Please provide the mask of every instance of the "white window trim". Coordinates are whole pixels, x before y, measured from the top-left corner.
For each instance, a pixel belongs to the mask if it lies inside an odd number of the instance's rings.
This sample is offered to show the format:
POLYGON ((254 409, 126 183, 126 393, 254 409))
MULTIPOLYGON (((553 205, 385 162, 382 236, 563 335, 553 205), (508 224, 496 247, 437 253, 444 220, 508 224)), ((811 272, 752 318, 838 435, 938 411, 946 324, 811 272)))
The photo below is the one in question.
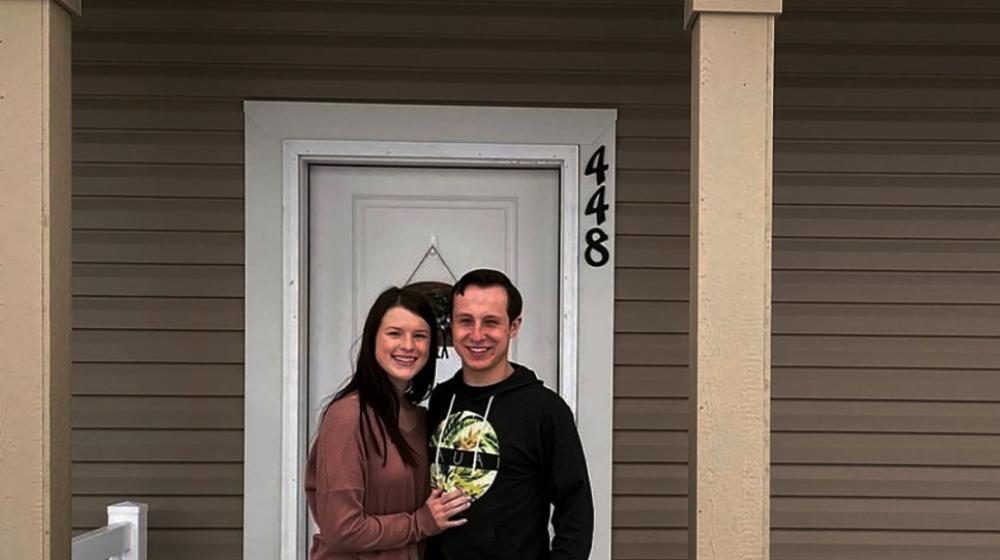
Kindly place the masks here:
POLYGON ((314 163, 357 163, 550 168, 560 169, 561 340, 559 392, 578 415, 577 422, 587 453, 595 505, 594 559, 609 559, 611 542, 611 481, 614 261, 614 128, 616 113, 610 110, 494 108, 268 102, 246 102, 246 385, 244 455, 244 560, 302 560, 308 543, 304 542, 307 515, 301 477, 307 448, 306 433, 307 389, 305 347, 307 318, 302 281, 307 278, 305 257, 307 166, 314 163), (583 205, 596 186, 583 172, 591 153, 599 145, 606 146, 605 161, 611 165, 605 185, 605 200, 613 207, 602 227, 609 236, 610 261, 601 268, 592 268, 583 261, 583 205))

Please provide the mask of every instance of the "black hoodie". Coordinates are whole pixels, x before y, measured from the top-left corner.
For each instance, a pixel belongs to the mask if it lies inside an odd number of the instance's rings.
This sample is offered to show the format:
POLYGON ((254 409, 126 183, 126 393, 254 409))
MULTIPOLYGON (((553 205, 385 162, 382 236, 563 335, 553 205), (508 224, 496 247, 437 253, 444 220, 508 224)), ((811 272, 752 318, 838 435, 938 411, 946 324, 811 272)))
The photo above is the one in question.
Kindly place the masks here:
POLYGON ((561 397, 544 386, 532 371, 514 363, 514 373, 502 382, 487 387, 473 387, 463 383, 461 371, 434 390, 430 403, 428 432, 431 436, 429 452, 432 486, 450 491, 461 487, 475 500, 463 516, 469 520, 466 524, 446 531, 429 541, 426 556, 427 560, 542 560, 584 560, 589 557, 592 541, 594 511, 584 453, 571 411, 561 397), (551 541, 548 529, 550 504, 555 534, 551 541))

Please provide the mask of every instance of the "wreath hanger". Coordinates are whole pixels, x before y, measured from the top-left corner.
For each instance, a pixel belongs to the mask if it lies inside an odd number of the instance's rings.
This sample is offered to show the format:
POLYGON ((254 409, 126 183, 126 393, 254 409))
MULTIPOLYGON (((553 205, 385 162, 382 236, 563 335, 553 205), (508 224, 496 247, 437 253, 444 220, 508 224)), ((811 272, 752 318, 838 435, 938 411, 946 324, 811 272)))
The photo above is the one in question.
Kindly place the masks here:
POLYGON ((406 280, 403 285, 407 285, 411 282, 428 258, 432 257, 436 257, 446 270, 451 278, 452 282, 457 282, 458 280, 451 268, 441 253, 437 246, 437 239, 435 235, 432 235, 430 244, 424 254, 406 280))

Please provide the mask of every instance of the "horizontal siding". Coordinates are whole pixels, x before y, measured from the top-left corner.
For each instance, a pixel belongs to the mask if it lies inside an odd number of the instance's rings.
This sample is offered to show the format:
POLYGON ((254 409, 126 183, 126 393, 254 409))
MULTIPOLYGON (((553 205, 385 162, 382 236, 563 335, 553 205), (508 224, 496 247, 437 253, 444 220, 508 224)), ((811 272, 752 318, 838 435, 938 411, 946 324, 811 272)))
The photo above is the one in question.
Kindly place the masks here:
MULTIPOLYGON (((90 429, 73 427, 72 458, 74 463, 223 463, 243 462, 243 432, 237 429, 225 430, 214 429, 208 430, 164 429, 150 430, 121 428, 117 429, 90 429)), ((153 486, 150 491, 157 490, 153 486)))
POLYGON ((231 232, 168 232, 146 231, 85 231, 74 231, 73 238, 74 264, 149 264, 204 265, 243 265, 244 238, 242 233, 231 232))
MULTIPOLYGON (((996 306, 987 305, 919 304, 839 303, 774 303, 773 307, 774 315, 773 332, 777 335, 821 335, 946 336, 991 337, 1000 335, 996 306)), ((617 303, 615 309, 616 328, 622 333, 687 333, 688 302, 623 301, 617 303)))
MULTIPOLYGON (((1000 403, 967 403, 960 407, 948 402, 922 402, 869 400, 865 401, 847 400, 777 399, 772 408, 772 421, 789 433, 814 432, 870 433, 877 434, 976 434, 1000 436, 1000 403)), ((684 423, 688 412, 686 399, 632 398, 615 409, 614 420, 616 428, 640 430, 668 430, 684 423)))
POLYGON ((238 199, 178 199, 102 197, 76 197, 73 204, 74 228, 78 230, 109 230, 202 231, 242 232, 244 221, 243 201, 238 199))
POLYGON ((243 520, 242 507, 242 496, 186 496, 182 497, 164 496, 110 496, 77 496, 72 499, 72 518, 74 527, 87 527, 106 523, 106 516, 100 509, 109 501, 113 503, 132 500, 146 503, 151 511, 155 511, 159 514, 158 527, 166 529, 185 529, 194 524, 205 529, 227 529, 232 530, 241 528, 243 520))
POLYGON ((854 530, 806 530, 783 531, 772 534, 772 558, 781 555, 790 558, 817 560, 825 558, 848 558, 852 560, 883 560, 888 558, 913 559, 937 559, 950 558, 987 559, 994 558, 1000 546, 1000 538, 994 533, 962 532, 947 533, 934 531, 854 530))
POLYGON ((135 495, 147 493, 150 488, 156 488, 161 494, 170 495, 210 496, 215 495, 241 496, 243 491, 243 465, 235 462, 208 464, 160 463, 81 463, 75 466, 72 481, 74 494, 78 496, 135 495))
MULTIPOLYGON (((984 500, 1000 498, 1000 476, 995 469, 976 467, 947 467, 891 466, 846 464, 842 465, 782 465, 774 467, 772 491, 783 496, 801 498, 841 496, 847 498, 886 498, 905 499, 918 494, 926 499, 984 500)), ((614 469, 615 490, 622 495, 639 495, 682 496, 687 494, 688 470, 685 464, 668 464, 654 470, 642 463, 620 463, 614 469)))
POLYGON ((243 426, 243 399, 239 396, 222 397, 190 396, 89 396, 79 395, 74 399, 71 420, 74 427, 92 429, 239 429, 243 426))
POLYGON ((228 330, 243 331, 243 299, 199 298, 177 297, 166 298, 134 297, 108 297, 77 296, 73 302, 73 327, 79 329, 159 329, 182 330, 228 330))
POLYGON ((105 362, 76 362, 73 369, 72 390, 74 397, 95 396, 155 396, 242 397, 244 390, 244 373, 242 363, 227 364, 191 363, 105 362))
MULTIPOLYGON (((931 301, 939 305, 1000 305, 1000 273, 985 273, 909 271, 831 270, 774 270, 772 276, 774 289, 773 300, 775 304, 809 303, 814 304, 919 304, 931 301)), ((621 294, 617 298, 618 302, 645 301, 684 302, 688 299, 689 277, 687 270, 635 268, 616 270, 616 286, 620 287, 621 294)))
MULTIPOLYGON (((893 368, 796 367, 777 366, 772 369, 772 396, 776 398, 862 400, 888 401, 899 400, 911 401, 982 402, 1000 401, 1000 388, 996 385, 996 371, 989 369, 893 368)), ((620 365, 615 368, 615 396, 624 397, 686 398, 688 389, 687 367, 683 365, 620 365)))
POLYGON ((72 358, 75 363, 122 362, 194 364, 241 364, 243 360, 243 334, 238 331, 179 331, 116 329, 74 329, 72 340, 72 358))
POLYGON ((242 560, 242 531, 234 529, 224 529, 192 528, 187 527, 175 529, 149 529, 148 534, 148 558, 208 558, 222 560, 242 560))
POLYGON ((986 30, 1000 22, 995 4, 962 3, 939 8, 914 0, 895 3, 906 8, 890 13, 890 2, 856 3, 852 11, 828 4, 813 11, 790 4, 779 22, 776 53, 774 220, 772 463, 772 557, 776 559, 995 558, 1000 547, 1000 457, 993 451, 1000 442, 1000 352, 1000 283, 1000 224, 996 158, 987 156, 1000 146, 1000 113, 980 94, 995 89, 996 35, 986 30), (817 89, 811 108, 800 108, 797 89, 806 77, 795 68, 797 57, 810 55, 817 89))
MULTIPOLYGON (((932 337, 867 335, 793 335, 785 336, 775 335, 773 339, 772 363, 775 368, 792 367, 821 368, 941 368, 990 369, 1000 357, 1000 346, 993 337, 932 337)), ((685 366, 687 359, 688 336, 684 334, 617 334, 615 340, 616 364, 632 366, 685 366)))
POLYGON ((87 264, 78 262, 73 268, 73 293, 75 298, 128 297, 137 298, 242 298, 244 293, 244 270, 242 265, 193 265, 185 263, 179 265, 143 264, 87 264))
MULTIPOLYGON (((73 186, 74 202, 81 202, 80 198, 88 196, 153 197, 161 200, 174 198, 189 199, 213 198, 243 200, 243 165, 210 165, 190 166, 164 164, 160 165, 114 161, 93 163, 75 160, 73 167, 73 186)), ((74 104, 74 118, 80 114, 74 104)), ((110 160, 116 157, 108 155, 110 160)))

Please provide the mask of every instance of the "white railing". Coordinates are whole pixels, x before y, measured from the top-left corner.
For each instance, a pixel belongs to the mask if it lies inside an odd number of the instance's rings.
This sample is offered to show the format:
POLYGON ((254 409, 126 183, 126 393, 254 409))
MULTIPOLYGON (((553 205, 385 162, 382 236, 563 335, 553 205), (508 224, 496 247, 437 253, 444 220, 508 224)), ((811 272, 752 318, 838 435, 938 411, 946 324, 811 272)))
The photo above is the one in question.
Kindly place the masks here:
POLYGON ((106 526, 73 538, 72 545, 72 560, 146 560, 147 505, 143 503, 122 502, 107 507, 108 522, 106 526))

